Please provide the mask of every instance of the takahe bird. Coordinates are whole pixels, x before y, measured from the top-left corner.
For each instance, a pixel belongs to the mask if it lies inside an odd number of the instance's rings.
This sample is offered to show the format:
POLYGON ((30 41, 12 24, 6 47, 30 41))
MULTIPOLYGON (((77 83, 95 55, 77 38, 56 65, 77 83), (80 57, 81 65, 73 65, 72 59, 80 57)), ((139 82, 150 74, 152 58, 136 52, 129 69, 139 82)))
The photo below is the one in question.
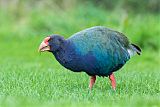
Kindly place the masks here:
POLYGON ((139 56, 141 53, 141 49, 137 46, 135 44, 131 44, 125 35, 117 31, 101 26, 96 26, 81 31, 77 33, 76 33, 67 39, 65 39, 61 36, 56 34, 46 37, 42 42, 39 47, 39 51, 41 52, 48 51, 52 53, 60 64, 66 68, 74 72, 82 72, 80 71, 86 72, 90 77, 91 75, 89 87, 91 90, 96 80, 96 76, 100 76, 105 77, 109 76, 109 78, 111 82, 112 87, 115 91, 116 85, 116 83, 115 78, 113 72, 119 70, 136 52, 139 56))

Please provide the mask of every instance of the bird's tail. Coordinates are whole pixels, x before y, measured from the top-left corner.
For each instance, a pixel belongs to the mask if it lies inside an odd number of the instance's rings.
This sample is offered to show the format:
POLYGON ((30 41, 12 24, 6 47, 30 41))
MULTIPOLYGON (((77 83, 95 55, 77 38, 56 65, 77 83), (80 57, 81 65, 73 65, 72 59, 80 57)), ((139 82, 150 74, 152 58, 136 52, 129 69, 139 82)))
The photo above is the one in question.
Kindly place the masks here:
POLYGON ((134 44, 130 44, 130 49, 128 49, 128 51, 131 57, 132 56, 135 55, 136 52, 138 55, 141 55, 141 50, 139 46, 138 48, 138 46, 134 44))

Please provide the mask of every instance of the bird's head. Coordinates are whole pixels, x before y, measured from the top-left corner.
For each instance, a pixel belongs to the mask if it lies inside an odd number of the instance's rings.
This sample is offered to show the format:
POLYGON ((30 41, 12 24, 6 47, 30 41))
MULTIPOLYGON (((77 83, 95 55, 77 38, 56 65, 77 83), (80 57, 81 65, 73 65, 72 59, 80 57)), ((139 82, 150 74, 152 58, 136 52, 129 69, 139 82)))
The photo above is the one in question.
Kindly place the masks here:
POLYGON ((45 38, 44 39, 40 45, 38 50, 39 52, 43 52, 47 51, 55 53, 53 52, 56 52, 59 48, 60 50, 61 45, 63 44, 65 40, 62 36, 56 35, 52 35, 50 36, 49 36, 45 38))

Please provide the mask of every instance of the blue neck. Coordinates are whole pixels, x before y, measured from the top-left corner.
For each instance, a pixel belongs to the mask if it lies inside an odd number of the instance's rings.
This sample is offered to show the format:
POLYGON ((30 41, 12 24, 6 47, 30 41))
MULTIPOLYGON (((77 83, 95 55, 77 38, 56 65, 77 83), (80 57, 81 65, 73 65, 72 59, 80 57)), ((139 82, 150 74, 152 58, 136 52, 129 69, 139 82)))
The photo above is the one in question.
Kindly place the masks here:
POLYGON ((60 47, 57 51, 53 52, 52 52, 55 57, 59 62, 60 63, 63 65, 70 60, 69 59, 68 57, 72 50, 73 53, 73 50, 70 42, 66 40, 65 40, 63 44, 62 43, 60 47))
POLYGON ((59 50, 53 53, 53 54, 59 63, 65 67, 66 68, 71 70, 75 72, 79 72, 82 70, 81 67, 82 69, 81 65, 83 64, 79 64, 82 62, 80 61, 81 57, 80 59, 81 56, 77 54, 77 52, 75 50, 74 44, 70 41, 65 40, 64 44, 60 47, 62 48, 57 49, 59 50))

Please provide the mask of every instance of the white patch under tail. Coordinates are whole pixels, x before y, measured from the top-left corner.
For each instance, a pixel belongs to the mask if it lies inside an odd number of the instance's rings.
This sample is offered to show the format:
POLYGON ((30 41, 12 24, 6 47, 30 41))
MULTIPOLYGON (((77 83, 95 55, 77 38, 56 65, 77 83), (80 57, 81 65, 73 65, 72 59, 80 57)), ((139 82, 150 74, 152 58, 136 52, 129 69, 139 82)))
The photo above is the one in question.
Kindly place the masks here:
POLYGON ((137 53, 131 49, 127 49, 128 52, 131 58, 133 56, 137 53))
POLYGON ((130 44, 129 48, 127 50, 130 56, 131 57, 135 55, 136 54, 140 55, 141 54, 141 50, 138 46, 134 44, 130 44))

